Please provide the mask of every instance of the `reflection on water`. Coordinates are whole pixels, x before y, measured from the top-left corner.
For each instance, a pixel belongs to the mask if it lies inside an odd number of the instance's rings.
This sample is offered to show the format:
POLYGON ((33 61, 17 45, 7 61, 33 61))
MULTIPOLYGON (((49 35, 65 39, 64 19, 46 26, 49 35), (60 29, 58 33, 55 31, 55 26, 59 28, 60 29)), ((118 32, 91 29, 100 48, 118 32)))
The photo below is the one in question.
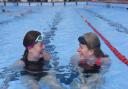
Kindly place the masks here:
MULTIPOLYGON (((45 63, 48 64, 44 67, 45 69, 44 71, 49 73, 49 74, 53 76, 51 77, 52 76, 43 77, 40 82, 41 87, 47 89, 52 89, 48 87, 50 87, 50 84, 55 85, 56 88, 53 87, 51 88, 56 89, 60 89, 60 86, 56 85, 57 83, 58 82, 54 79, 57 78, 58 81, 62 88, 63 87, 70 89, 87 89, 86 86, 83 86, 83 88, 81 88, 82 84, 86 83, 85 82, 84 77, 83 79, 83 74, 79 72, 79 68, 77 68, 71 65, 63 66, 59 66, 58 67, 60 58, 58 56, 58 52, 54 49, 56 49, 56 46, 53 44, 51 42, 56 34, 55 35, 56 30, 58 30, 57 26, 63 19, 60 12, 56 12, 56 13, 53 20, 51 27, 50 25, 50 30, 46 32, 44 32, 45 37, 44 40, 44 44, 46 45, 45 50, 50 53, 51 53, 52 57, 52 61, 51 59, 50 63, 45 63)), ((20 80, 22 78, 23 78, 23 74, 21 73, 22 69, 18 68, 11 68, 3 67, 5 68, 1 68, 0 75, 0 79, 2 82, 0 85, 0 89, 8 89, 10 81, 11 82, 15 82, 13 81, 20 80)), ((24 77, 26 79, 30 81, 30 76, 26 76, 28 77, 24 77)), ((3 41, 3 43, 1 45, 5 43, 3 41)), ((12 21, 7 21, 9 22, 13 21, 11 20, 12 21)), ((7 24, 6 20, 4 23, 6 22, 7 24)), ((92 88, 95 89, 97 88, 92 88)), ((1 21, 0 23, 1 25, 1 21)))
MULTIPOLYGON (((54 69, 52 67, 52 70, 45 70, 45 72, 47 72, 52 75, 55 75, 52 77, 56 77, 59 81, 60 83, 64 83, 65 85, 69 85, 73 80, 75 78, 78 76, 78 73, 73 70, 73 67, 69 66, 59 66, 54 69)), ((15 71, 7 68, 3 68, 3 72, 2 70, 0 74, 0 79, 3 79, 3 81, 1 85, 0 84, 0 89, 7 89, 8 85, 9 87, 9 82, 19 80, 23 75, 19 70, 21 69, 16 69, 19 71, 15 71)), ((48 81, 50 81, 49 79, 48 81)))
MULTIPOLYGON (((78 68, 70 65, 66 65, 68 66, 60 66, 53 68, 49 68, 51 69, 47 70, 48 68, 44 71, 48 73, 48 75, 47 76, 41 77, 40 81, 39 82, 41 87, 42 85, 42 88, 47 85, 47 87, 52 87, 53 88, 49 88, 47 89, 58 89, 53 87, 54 85, 54 87, 58 87, 58 88, 59 89, 64 89, 62 88, 67 89, 99 89, 100 85, 98 84, 101 84, 102 80, 97 80, 102 78, 99 78, 100 75, 98 74, 93 75, 93 77, 86 77, 86 73, 84 76, 84 74, 79 72, 79 66, 78 68), (71 88, 66 88, 68 86, 71 88), (55 80, 57 79, 58 81, 55 80), (88 86, 89 84, 89 88, 88 86), (61 85, 61 88, 60 87, 61 85)), ((33 81, 33 79, 31 75, 30 76, 28 75, 24 76, 22 72, 21 74, 21 69, 18 70, 17 68, 18 71, 11 70, 6 68, 4 68, 2 72, 1 70, 0 77, 0 79, 3 79, 1 86, 0 84, 0 89, 8 89, 9 85, 10 82, 18 80, 22 79, 21 80, 23 81, 24 79, 24 82, 27 81, 28 86, 27 84, 27 86, 31 89, 32 89, 34 88, 30 88, 30 85, 33 86, 35 86, 36 83, 38 86, 37 82, 34 82, 35 80, 33 81), (29 81, 31 81, 33 82, 31 82, 29 81), (28 82, 30 82, 29 84, 28 82)))

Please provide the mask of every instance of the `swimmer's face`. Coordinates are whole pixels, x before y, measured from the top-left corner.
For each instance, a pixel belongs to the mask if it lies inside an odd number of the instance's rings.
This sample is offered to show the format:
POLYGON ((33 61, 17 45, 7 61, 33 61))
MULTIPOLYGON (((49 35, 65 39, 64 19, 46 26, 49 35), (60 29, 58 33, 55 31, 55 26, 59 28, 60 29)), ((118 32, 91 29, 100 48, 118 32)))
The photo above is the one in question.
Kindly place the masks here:
POLYGON ((39 42, 37 43, 31 48, 35 50, 35 52, 39 53, 40 54, 45 47, 45 45, 43 43, 39 42))
POLYGON ((89 48, 85 45, 81 44, 79 44, 79 48, 77 50, 79 54, 81 59, 87 59, 91 57, 94 53, 93 50, 87 49, 89 48))
POLYGON ((29 48, 28 49, 29 53, 35 58, 37 59, 40 58, 40 54, 41 55, 44 48, 45 47, 43 43, 39 42, 35 44, 31 47, 29 48))

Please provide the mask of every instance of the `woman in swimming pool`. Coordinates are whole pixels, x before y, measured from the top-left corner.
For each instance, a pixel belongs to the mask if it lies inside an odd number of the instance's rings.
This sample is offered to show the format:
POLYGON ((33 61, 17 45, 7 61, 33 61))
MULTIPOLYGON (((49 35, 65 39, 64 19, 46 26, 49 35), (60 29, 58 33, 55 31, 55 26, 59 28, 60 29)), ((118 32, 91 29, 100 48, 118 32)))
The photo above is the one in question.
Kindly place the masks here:
POLYGON ((87 33, 83 35, 78 38, 79 43, 78 54, 73 57, 72 58, 71 62, 73 65, 77 65, 81 71, 79 72, 81 72, 83 76, 82 80, 85 82, 84 87, 81 87, 81 89, 96 89, 98 83, 99 84, 101 82, 101 78, 102 74, 103 74, 108 71, 108 70, 110 66, 110 60, 108 56, 104 54, 102 50, 101 51, 101 46, 100 41, 96 34, 95 34, 91 32, 87 33))
POLYGON ((45 62, 49 61, 51 57, 50 54, 44 51, 45 46, 43 42, 44 36, 44 35, 37 31, 32 31, 34 30, 27 32, 23 40, 23 44, 25 48, 25 50, 23 56, 20 60, 16 62, 16 65, 21 66, 23 66, 23 71, 21 72, 22 76, 23 74, 22 79, 27 86, 27 88, 32 89, 41 89, 39 82, 43 80, 46 80, 42 82, 44 82, 48 84, 48 85, 52 87, 51 89, 59 89, 61 88, 57 83, 55 76, 51 76, 46 72, 45 72, 43 67, 44 67, 46 63, 45 62))

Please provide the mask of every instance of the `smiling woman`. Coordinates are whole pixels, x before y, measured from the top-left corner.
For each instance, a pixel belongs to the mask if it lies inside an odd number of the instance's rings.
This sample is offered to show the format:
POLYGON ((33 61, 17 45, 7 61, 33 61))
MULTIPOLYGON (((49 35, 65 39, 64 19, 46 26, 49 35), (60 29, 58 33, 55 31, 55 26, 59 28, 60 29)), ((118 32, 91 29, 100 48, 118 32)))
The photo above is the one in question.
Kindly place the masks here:
MULTIPOLYGON (((87 43, 88 45, 82 44, 79 44, 80 42, 76 40, 82 34, 87 32, 92 31, 88 25, 86 25, 80 17, 80 15, 89 19, 86 19, 93 25, 95 29, 96 27, 100 33, 116 48, 124 55, 128 55, 128 50, 127 41, 128 35, 121 32, 117 32, 115 28, 112 27, 107 23, 94 15, 90 12, 88 10, 94 11, 107 19, 118 23, 118 22, 127 27, 128 19, 127 21, 128 14, 126 9, 125 9, 123 4, 116 6, 118 4, 110 4, 115 8, 108 8, 103 4, 99 3, 95 3, 89 2, 87 7, 93 7, 91 8, 86 8, 86 2, 78 2, 78 6, 77 8, 74 2, 67 3, 65 8, 63 3, 56 3, 56 7, 52 7, 52 3, 43 3, 41 7, 39 3, 31 3, 31 6, 28 6, 28 3, 20 3, 17 8, 16 4, 8 3, 6 7, 3 7, 3 3, 0 3, 0 8, 4 8, 12 11, 11 16, 6 13, 1 12, 0 17, 0 22, 3 22, 0 25, 0 66, 0 89, 7 89, 7 88, 12 89, 26 89, 26 85, 30 88, 34 86, 41 87, 41 89, 52 89, 47 87, 53 85, 57 87, 56 84, 59 85, 56 80, 56 77, 62 86, 63 84, 66 89, 77 89, 73 87, 80 85, 80 88, 86 87, 99 83, 100 75, 106 78, 105 84, 99 84, 104 86, 100 89, 127 89, 128 85, 127 86, 128 74, 128 70, 127 66, 122 63, 111 51, 102 40, 100 40, 102 44, 100 46, 101 50, 109 55, 108 57, 101 57, 101 61, 94 61, 98 59, 91 59, 89 55, 94 54, 94 49, 88 49, 95 45, 95 40, 93 44, 87 40, 94 38, 92 37, 87 39, 86 34, 82 35, 83 39, 83 43, 87 43), (46 48, 42 51, 39 50, 44 48, 41 47, 42 42, 35 42, 31 44, 26 46, 22 46, 22 40, 25 34, 29 29, 38 29, 38 32, 44 32, 45 36, 43 43, 46 48), (49 58, 44 58, 45 57, 49 57, 47 52, 51 53, 53 61, 50 58, 50 62, 52 71, 48 69, 48 73, 53 71, 54 72, 52 77, 48 76, 47 71, 45 68, 45 64, 42 65, 44 73, 44 77, 37 76, 29 74, 29 72, 38 72, 42 69, 36 64, 39 64, 38 60, 42 62, 39 58, 44 54, 43 58, 49 60, 49 58), (5 68, 10 68, 10 66, 18 59, 19 63, 16 64, 24 70, 21 73, 18 69, 18 73, 10 72, 12 71, 5 68), (79 52, 74 57, 73 64, 78 66, 78 72, 73 66, 69 65, 71 55, 73 55, 78 46, 79 52), (93 72, 91 76, 87 75, 84 77, 80 77, 88 72, 93 72), (19 14, 23 12, 23 16, 15 17, 15 13, 19 14), (109 57, 111 58, 111 64, 110 71, 108 71, 109 67, 109 57), (25 68, 25 63, 23 59, 30 59, 26 61, 27 66, 25 68), (24 49, 28 49, 30 51, 23 53, 24 49), (83 49, 87 52, 87 54, 83 53, 83 49), (34 65, 35 63, 36 65, 31 68, 28 67, 34 65), (108 63, 106 61, 102 63, 105 59, 108 60, 108 63), (91 47, 88 47, 89 43, 91 43, 91 47), (27 58, 27 53, 30 56, 27 58), (5 86, 6 88, 1 88, 1 87, 5 86), (26 12, 30 10, 30 13, 26 12), (127 19, 122 19, 121 17, 125 18, 127 19), (38 70, 38 66, 41 69, 38 70), (99 81, 94 81, 94 79, 97 80, 99 81), (21 82, 20 78, 23 80, 21 82), (69 86, 73 84, 74 86, 69 86), (20 56, 24 54, 24 56, 20 56), (37 55, 41 55, 40 57, 37 55), (98 72, 100 73, 93 73, 98 72), (14 74, 15 75, 9 75, 14 74), (78 80, 83 80, 81 81, 78 80), (107 65, 108 64, 108 68, 107 65), (46 83, 46 87, 45 86, 46 83)), ((38 35, 34 37, 34 41, 38 38, 42 37, 38 35)), ((126 3, 126 7, 128 6, 126 3)), ((53 88, 56 89, 58 88, 53 88)))
MULTIPOLYGON (((21 71, 21 74, 24 76, 21 76, 23 81, 27 86, 27 88, 32 89, 39 89, 41 88, 39 84, 39 80, 40 82, 41 78, 44 79, 43 77, 47 78, 46 79, 46 80, 50 78, 51 82, 54 81, 54 83, 58 83, 57 82, 54 77, 55 76, 49 77, 47 77, 51 75, 48 75, 48 72, 44 72, 43 66, 44 66, 46 61, 49 61, 51 57, 50 58, 50 54, 45 52, 44 49, 45 47, 43 43, 44 35, 37 31, 30 31, 28 32, 27 32, 23 40, 23 44, 25 48, 25 51, 22 58, 20 59, 22 60, 17 61, 17 64, 16 62, 15 67, 18 66, 23 66, 23 71, 21 71)), ((56 89, 60 89, 60 88, 59 84, 56 88, 56 89)), ((55 84, 53 85, 51 84, 52 87, 56 87, 54 86, 58 84, 55 84)))
POLYGON ((78 65, 81 71, 80 72, 80 76, 82 73, 82 78, 80 78, 84 81, 84 85, 81 86, 81 89, 97 89, 97 88, 102 81, 101 82, 102 78, 102 75, 106 72, 107 72, 110 66, 110 60, 108 56, 103 53, 100 47, 101 46, 99 38, 94 33, 90 32, 85 34, 84 35, 79 37, 78 39, 79 43, 78 53, 80 54, 71 58, 75 58, 75 60, 72 59, 72 61, 76 61, 76 58, 78 58, 80 59, 77 59, 77 63, 76 62, 72 62, 73 66, 74 65, 73 63, 77 64, 78 65))

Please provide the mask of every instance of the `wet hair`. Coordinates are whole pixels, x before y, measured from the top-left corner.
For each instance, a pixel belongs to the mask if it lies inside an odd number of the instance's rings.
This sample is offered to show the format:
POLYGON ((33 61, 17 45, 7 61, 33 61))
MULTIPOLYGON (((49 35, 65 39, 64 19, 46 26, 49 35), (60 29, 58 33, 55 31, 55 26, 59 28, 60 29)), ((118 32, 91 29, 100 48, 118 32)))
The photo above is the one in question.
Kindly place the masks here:
POLYGON ((35 42, 36 38, 40 35, 41 35, 41 33, 37 31, 32 31, 34 30, 27 32, 24 37, 23 42, 24 47, 27 47, 35 42))
POLYGON ((35 42, 36 38, 40 35, 42 34, 38 31, 30 30, 32 31, 28 31, 25 35, 23 40, 23 44, 25 48, 24 55, 23 53, 23 58, 26 58, 28 54, 28 48, 27 47, 35 42))
POLYGON ((93 49, 94 51, 94 55, 97 57, 105 57, 108 55, 105 55, 101 49, 100 45, 101 47, 101 45, 100 41, 98 37, 95 33, 90 32, 85 34, 84 35, 79 37, 78 40, 80 44, 86 45, 89 50, 93 49))

